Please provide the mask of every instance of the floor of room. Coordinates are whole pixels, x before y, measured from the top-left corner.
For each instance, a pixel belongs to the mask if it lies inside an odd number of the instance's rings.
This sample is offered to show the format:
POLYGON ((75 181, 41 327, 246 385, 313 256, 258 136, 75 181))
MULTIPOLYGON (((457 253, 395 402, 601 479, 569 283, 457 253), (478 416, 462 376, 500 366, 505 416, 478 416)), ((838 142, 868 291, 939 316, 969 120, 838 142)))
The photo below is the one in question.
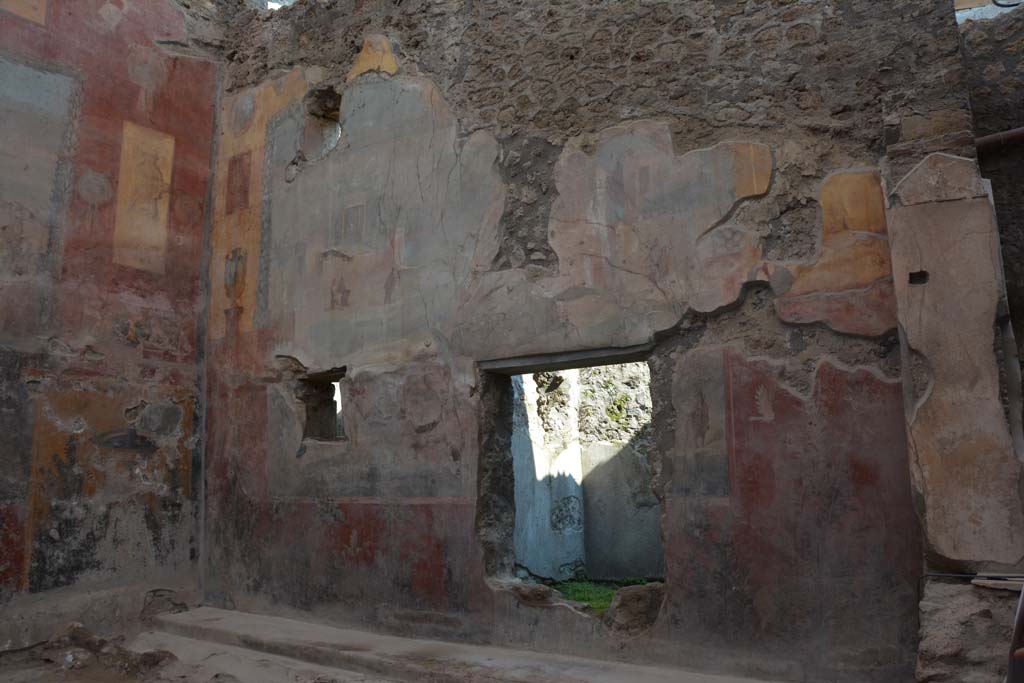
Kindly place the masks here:
POLYGON ((151 628, 124 645, 106 642, 80 629, 58 637, 49 644, 0 658, 0 678, 11 683, 118 683, 126 681, 201 683, 380 683, 387 681, 429 681, 438 683, 482 681, 517 683, 570 683, 582 681, 593 683, 753 683, 754 679, 712 675, 658 667, 640 666, 499 648, 388 636, 277 617, 203 607, 187 612, 157 616, 151 628))

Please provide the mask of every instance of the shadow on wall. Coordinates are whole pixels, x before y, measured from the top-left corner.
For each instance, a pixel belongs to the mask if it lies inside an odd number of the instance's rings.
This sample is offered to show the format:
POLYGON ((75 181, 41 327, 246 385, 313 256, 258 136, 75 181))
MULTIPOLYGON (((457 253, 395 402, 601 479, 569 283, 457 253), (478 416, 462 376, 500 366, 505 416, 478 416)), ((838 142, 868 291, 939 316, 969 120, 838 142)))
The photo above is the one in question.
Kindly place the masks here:
MULTIPOLYGON (((521 573, 559 581, 581 576, 598 580, 617 581, 664 576, 664 560, 660 525, 661 507, 652 490, 652 471, 647 461, 649 421, 649 408, 634 409, 627 429, 618 429, 629 436, 628 440, 595 438, 594 413, 603 421, 621 412, 626 404, 593 399, 595 380, 589 376, 580 381, 580 370, 568 371, 517 376, 512 379, 513 411, 511 449, 514 470, 516 519, 514 537, 516 563, 521 573), (581 386, 591 390, 589 399, 581 402, 581 386)), ((649 407, 648 379, 644 373, 642 385, 634 390, 644 394, 649 407)), ((600 383, 620 391, 622 385, 600 377, 600 383)))
POLYGON ((661 506, 652 489, 653 472, 647 460, 649 422, 626 444, 598 442, 583 447, 584 473, 583 484, 585 519, 586 572, 590 579, 620 581, 639 578, 661 580, 664 576, 664 556, 661 529, 661 506))

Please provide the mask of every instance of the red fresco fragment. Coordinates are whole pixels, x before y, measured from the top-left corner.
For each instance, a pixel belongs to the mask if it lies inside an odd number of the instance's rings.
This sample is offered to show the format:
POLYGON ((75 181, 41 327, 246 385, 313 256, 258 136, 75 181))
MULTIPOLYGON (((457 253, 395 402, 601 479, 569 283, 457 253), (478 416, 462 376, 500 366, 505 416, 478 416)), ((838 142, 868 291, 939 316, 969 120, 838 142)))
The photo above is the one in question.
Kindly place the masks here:
POLYGON ((773 363, 747 359, 734 349, 723 349, 726 389, 725 416, 731 496, 725 497, 673 494, 667 498, 664 524, 667 580, 680 629, 713 632, 729 639, 745 629, 754 629, 760 639, 793 638, 813 629, 815 615, 834 612, 850 633, 869 634, 894 623, 890 614, 862 606, 857 595, 870 586, 889 586, 906 604, 895 599, 885 607, 894 613, 911 608, 921 570, 919 527, 911 499, 900 384, 863 369, 847 370, 824 360, 817 368, 809 396, 783 386, 773 363))
POLYGON ((99 338, 116 339, 117 321, 143 325, 166 324, 185 330, 190 338, 176 342, 173 348, 158 348, 149 355, 177 362, 194 362, 196 353, 194 316, 199 295, 203 221, 210 170, 217 65, 207 60, 169 56, 154 40, 185 40, 186 34, 182 15, 169 0, 124 4, 115 27, 110 28, 100 13, 102 0, 52 3, 45 27, 9 13, 0 12, 0 35, 4 36, 4 51, 43 69, 76 74, 81 88, 72 176, 56 302, 59 333, 74 337, 90 331, 99 338), (113 264, 115 207, 123 125, 126 120, 175 137, 165 273, 154 273, 113 264), (85 173, 105 177, 114 189, 111 197, 100 205, 91 204, 74 189, 85 173), (157 313, 130 309, 125 296, 100 296, 96 290, 134 293, 140 301, 160 297, 171 304, 159 313, 163 320, 152 322, 148 317, 157 313))
POLYGON ((861 290, 815 293, 794 297, 780 297, 775 300, 775 307, 781 319, 794 324, 807 324, 824 321, 833 328, 847 333, 872 337, 883 335, 897 326, 894 289, 891 281, 881 281, 861 290))
POLYGON ((228 215, 232 214, 241 209, 248 208, 249 202, 250 173, 252 157, 251 150, 231 157, 228 165, 226 211, 228 215))
POLYGON ((406 523, 402 525, 401 534, 402 541, 399 551, 399 558, 402 565, 411 566, 410 583, 414 596, 424 604, 433 607, 445 607, 448 599, 445 577, 447 565, 444 546, 438 537, 439 533, 434 524, 434 509, 429 505, 416 505, 403 510, 406 523))
POLYGON ((337 557, 347 563, 357 566, 370 566, 374 564, 381 549, 381 545, 388 535, 385 520, 380 506, 354 503, 343 503, 338 505, 338 510, 343 519, 331 529, 330 547, 337 557))
POLYGON ((0 590, 17 590, 22 587, 25 555, 24 518, 21 505, 16 503, 2 503, 0 507, 0 590))

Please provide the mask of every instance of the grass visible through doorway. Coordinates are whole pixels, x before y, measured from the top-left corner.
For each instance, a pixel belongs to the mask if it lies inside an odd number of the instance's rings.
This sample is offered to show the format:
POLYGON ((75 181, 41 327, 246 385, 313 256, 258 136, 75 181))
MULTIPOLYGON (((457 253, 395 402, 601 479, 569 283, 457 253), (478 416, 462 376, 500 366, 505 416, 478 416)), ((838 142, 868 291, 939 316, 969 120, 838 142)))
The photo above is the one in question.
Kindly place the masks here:
POLYGON ((642 585, 648 582, 643 579, 630 579, 615 582, 605 581, 593 581, 585 580, 573 580, 555 583, 551 586, 560 592, 569 600, 587 604, 599 614, 603 613, 609 608, 617 590, 623 587, 635 585, 642 585))

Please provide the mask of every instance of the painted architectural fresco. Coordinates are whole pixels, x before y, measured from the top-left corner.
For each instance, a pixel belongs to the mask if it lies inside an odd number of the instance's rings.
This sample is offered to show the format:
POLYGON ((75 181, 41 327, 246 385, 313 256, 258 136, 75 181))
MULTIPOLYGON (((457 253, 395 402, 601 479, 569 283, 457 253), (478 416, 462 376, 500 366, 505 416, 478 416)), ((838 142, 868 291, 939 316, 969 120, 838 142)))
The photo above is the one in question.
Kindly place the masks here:
POLYGON ((835 173, 824 181, 819 197, 822 219, 822 229, 815 263, 776 264, 771 267, 771 281, 779 296, 775 305, 780 317, 787 322, 799 324, 823 322, 839 332, 869 336, 882 335, 896 326, 890 247, 887 237, 886 210, 880 175, 876 170, 835 173))
MULTIPOLYGON (((344 90, 337 137, 322 133, 301 108, 304 75, 299 70, 226 98, 223 108, 212 279, 215 284, 210 324, 214 340, 223 337, 228 321, 237 316, 239 332, 259 331, 275 353, 297 357, 310 366, 324 368, 355 355, 364 363, 430 352, 431 337, 443 337, 462 355, 477 358, 646 342, 655 331, 670 328, 686 310, 713 311, 736 301, 745 283, 769 281, 779 296, 779 316, 793 323, 823 322, 838 331, 877 337, 896 327, 881 184, 878 171, 838 172, 822 185, 823 231, 814 263, 783 263, 766 260, 756 232, 728 220, 737 203, 767 193, 773 172, 772 149, 757 143, 729 142, 677 155, 667 126, 656 121, 627 124, 566 146, 556 168, 557 197, 549 226, 550 242, 559 259, 558 273, 528 277, 524 269, 491 271, 505 189, 495 167, 496 141, 485 131, 459 138, 456 121, 436 86, 426 79, 365 73, 344 90), (530 327, 510 336, 503 334, 509 325, 530 327)), ((364 61, 380 66, 383 47, 370 41, 364 61)))
POLYGON ((114 247, 114 263, 161 274, 164 270, 164 257, 167 243, 171 172, 174 154, 174 137, 125 120, 123 129, 115 222, 114 247))
MULTIPOLYGON (((208 480, 209 599, 244 608, 273 603, 401 630, 694 665, 700 651, 726 662, 747 653, 746 670, 799 680, 902 680, 913 664, 919 531, 911 490, 923 519, 929 559, 955 570, 1020 563, 1024 518, 1005 512, 1019 507, 1019 431, 1008 429, 999 396, 1000 368, 989 334, 1004 322, 991 210, 975 171, 933 157, 890 197, 883 196, 875 120, 900 122, 886 132, 889 173, 905 173, 926 149, 950 149, 971 138, 965 104, 920 104, 887 82, 829 93, 808 70, 800 97, 768 98, 743 105, 759 114, 690 97, 670 102, 750 125, 682 133, 640 106, 628 124, 603 117, 588 132, 544 147, 556 156, 541 267, 495 268, 507 191, 502 156, 510 151, 482 122, 500 117, 482 94, 512 88, 488 82, 471 100, 483 106, 462 121, 467 102, 412 68, 404 70, 386 37, 369 35, 345 82, 338 124, 307 117, 302 100, 324 68, 278 72, 260 86, 221 94, 218 130, 213 131, 217 69, 211 63, 168 54, 158 45, 186 43, 182 18, 167 0, 0 0, 0 603, 13 609, 23 593, 159 581, 179 585, 193 577, 198 482, 208 480), (653 364, 662 369, 658 447, 669 597, 649 637, 628 642, 607 638, 595 620, 510 600, 486 580, 479 536, 478 441, 492 426, 482 419, 478 360, 656 342, 653 364), (774 260, 758 215, 741 211, 780 199, 770 196, 787 172, 820 179, 814 255, 799 261, 774 260), (304 409, 294 387, 309 372, 341 369, 344 440, 303 438, 304 409), (199 397, 201 276, 210 277, 206 396, 199 397), (888 351, 899 324, 911 390, 900 393, 888 351), (206 471, 199 467, 198 407, 209 419, 206 471), (963 320, 979 343, 944 332, 949 319, 963 320), (199 273, 208 212, 211 225, 209 273, 199 273), (968 491, 973 507, 964 515, 950 504, 968 491), (896 91, 878 105, 877 88, 896 91)), ((838 48, 819 22, 764 32, 759 55, 775 44, 784 57, 757 79, 782 78, 797 44, 838 48)), ((896 64, 934 64, 933 79, 948 85, 948 42, 896 64)), ((878 25, 857 21, 856 42, 900 27, 898 3, 878 25)), ((726 45, 726 66, 750 59, 743 23, 726 45)), ((643 59, 622 71, 630 81, 673 63, 643 59)), ((559 119, 539 108, 533 131, 551 132, 559 119)), ((560 48, 545 66, 585 82, 582 71, 564 71, 560 48)), ((0 642, 31 642, 0 623, 0 642)), ((691 31, 687 39, 702 44, 713 31, 691 31)))
POLYGON ((260 270, 268 276, 267 319, 293 331, 289 344, 278 348, 319 367, 335 358, 357 355, 386 359, 389 351, 398 359, 424 348, 436 334, 448 335, 470 281, 492 260, 499 244, 497 226, 504 200, 504 188, 495 166, 497 143, 483 132, 459 141, 456 122, 433 82, 409 78, 384 79, 370 74, 346 90, 341 113, 344 124, 336 148, 321 161, 314 161, 290 183, 286 171, 301 144, 301 118, 286 118, 273 128, 273 156, 268 158, 272 184, 269 190, 269 267, 260 270), (273 227, 293 222, 294 229, 284 234, 273 227), (327 203, 310 200, 317 197, 331 197, 327 203))
POLYGON ((0 134, 0 300, 0 399, 5 437, 0 452, 0 602, 24 591, 35 592, 72 585, 116 586, 160 578, 171 585, 189 581, 196 544, 194 531, 196 419, 199 409, 197 363, 201 252, 216 90, 216 68, 211 62, 168 55, 155 41, 185 39, 183 18, 171 2, 123 3, 100 0, 60 3, 44 0, 0 1, 0 134))
MULTIPOLYGON (((711 313, 737 305, 749 283, 774 290, 774 317, 844 339, 892 334, 896 324, 884 199, 877 170, 839 170, 821 182, 822 227, 816 256, 806 262, 776 262, 766 257, 756 230, 732 221, 735 208, 768 192, 775 172, 771 145, 734 140, 679 154, 663 123, 639 121, 566 145, 556 167, 557 196, 547 232, 558 259, 557 271, 492 270, 505 191, 496 164, 497 142, 485 131, 465 135, 435 84, 424 78, 373 71, 353 78, 343 93, 338 130, 305 115, 300 102, 307 78, 300 70, 224 99, 212 265, 209 498, 211 596, 245 609, 281 603, 334 615, 338 609, 404 632, 447 624, 440 632, 545 647, 600 648, 588 623, 535 614, 531 634, 500 620, 514 611, 486 586, 476 527, 478 437, 482 429, 475 362, 489 358, 645 343, 692 311, 711 313), (342 366, 343 442, 303 439, 304 410, 293 389, 297 377, 342 366)), ((912 667, 919 531, 911 500, 898 380, 874 366, 852 367, 819 352, 811 388, 795 390, 778 378, 777 363, 741 346, 716 346, 680 358, 671 415, 687 424, 664 447, 665 526, 670 592, 653 642, 760 652, 785 671, 881 671, 879 680, 912 667), (877 654, 873 661, 844 659, 845 638, 877 654), (731 575, 745 577, 736 598, 716 602, 731 575)), ((672 660, 681 647, 666 645, 658 657, 672 660)))
POLYGON ((217 144, 218 156, 216 163, 211 266, 210 336, 213 340, 224 338, 229 319, 239 332, 251 332, 254 328, 261 247, 266 139, 267 124, 282 111, 299 103, 307 88, 306 77, 297 69, 255 89, 226 96, 222 100, 217 144))
POLYGON ((3 124, 0 128, 0 171, 3 175, 3 233, 0 260, 6 296, 0 306, 1 335, 8 342, 44 330, 52 317, 53 295, 53 261, 49 244, 65 209, 63 199, 53 189, 67 182, 68 168, 65 149, 74 130, 72 123, 77 109, 78 83, 69 75, 35 68, 0 56, 3 124))

